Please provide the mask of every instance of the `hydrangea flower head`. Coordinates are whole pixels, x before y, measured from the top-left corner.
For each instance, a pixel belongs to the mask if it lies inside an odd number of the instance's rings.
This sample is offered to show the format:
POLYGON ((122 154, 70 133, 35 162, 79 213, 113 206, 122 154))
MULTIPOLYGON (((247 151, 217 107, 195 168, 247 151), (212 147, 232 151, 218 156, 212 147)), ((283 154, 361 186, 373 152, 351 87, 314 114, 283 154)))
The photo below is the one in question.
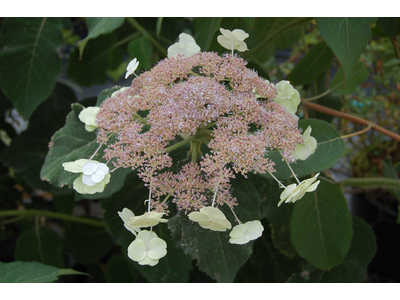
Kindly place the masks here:
POLYGON ((198 222, 201 227, 215 231, 225 231, 231 228, 231 223, 227 220, 225 216, 219 209, 214 207, 209 206, 201 208, 199 212, 193 212, 188 215, 189 219, 193 221, 198 222))
POLYGON ((295 89, 293 87, 290 83, 291 82, 283 80, 276 84, 277 95, 275 96, 274 101, 275 101, 279 104, 284 107, 291 113, 295 114, 297 110, 297 108, 300 103, 300 96, 299 92, 295 89))
POLYGON ((79 177, 75 179, 73 183, 73 187, 78 193, 83 194, 89 194, 100 193, 104 191, 105 186, 109 183, 111 176, 108 172, 108 167, 104 164, 97 161, 85 159, 80 159, 73 162, 66 162, 62 164, 64 170, 74 173, 83 173, 79 177))
POLYGON ((196 42, 193 37, 188 34, 182 32, 179 36, 179 41, 176 43, 170 46, 167 51, 168 52, 168 56, 166 57, 171 58, 176 57, 182 53, 185 57, 189 57, 195 54, 200 52, 200 48, 196 43, 196 42))
POLYGON ((280 200, 278 204, 278 208, 283 202, 288 203, 293 203, 300 199, 304 196, 306 192, 311 192, 315 191, 320 182, 319 179, 317 182, 316 180, 320 173, 319 173, 314 176, 314 177, 307 179, 303 181, 298 185, 294 183, 286 187, 284 191, 282 192, 280 196, 280 200))
POLYGON ((295 151, 292 152, 292 156, 296 159, 302 160, 306 160, 308 157, 314 153, 317 147, 317 142, 315 138, 310 135, 311 133, 311 126, 308 126, 303 135, 304 143, 300 144, 297 145, 295 151))
POLYGON ((145 212, 143 215, 131 217, 129 221, 129 225, 136 227, 147 227, 154 226, 160 223, 164 223, 168 221, 169 220, 163 219, 162 220, 162 216, 165 214, 163 213, 156 212, 152 211, 154 212, 145 212))
POLYGON ((135 217, 134 213, 130 210, 127 208, 125 208, 121 211, 123 212, 118 212, 119 217, 121 218, 124 223, 125 228, 129 231, 136 236, 139 231, 140 233, 140 229, 139 227, 135 227, 130 224, 129 223, 130 219, 135 217))
POLYGON ((260 221, 256 220, 254 221, 250 221, 243 224, 235 225, 229 235, 231 237, 229 241, 232 244, 245 244, 252 240, 254 240, 260 237, 261 236, 264 229, 260 221))
POLYGON ((240 29, 236 29, 232 31, 226 29, 220 28, 220 32, 223 34, 217 37, 217 39, 218 43, 225 48, 232 51, 233 53, 233 50, 237 50, 241 52, 248 51, 247 46, 245 42, 244 41, 249 35, 244 31, 240 29))
POLYGON ((90 132, 94 131, 97 127, 96 116, 100 109, 99 107, 87 107, 80 112, 79 116, 78 116, 81 122, 85 123, 85 129, 89 132, 90 132))
POLYGON ((145 230, 139 232, 136 238, 130 245, 128 248, 128 257, 134 261, 136 261, 141 265, 147 265, 154 266, 158 264, 160 258, 164 257, 167 253, 167 245, 165 241, 159 238, 156 233, 145 230))
POLYGON ((134 73, 137 68, 139 64, 139 60, 138 62, 136 58, 134 58, 128 65, 126 69, 127 71, 125 77, 126 80, 131 74, 135 74, 134 73))

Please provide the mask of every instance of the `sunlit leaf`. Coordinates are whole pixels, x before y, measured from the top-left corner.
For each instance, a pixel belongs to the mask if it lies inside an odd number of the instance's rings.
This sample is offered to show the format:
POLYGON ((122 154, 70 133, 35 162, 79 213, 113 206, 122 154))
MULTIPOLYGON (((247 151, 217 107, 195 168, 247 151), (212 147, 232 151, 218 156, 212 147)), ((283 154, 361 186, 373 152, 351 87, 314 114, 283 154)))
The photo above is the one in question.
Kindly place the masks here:
POLYGON ((0 283, 48 283, 56 281, 59 270, 55 267, 42 264, 38 262, 25 262, 15 261, 17 262, 5 263, 0 262, 0 283))

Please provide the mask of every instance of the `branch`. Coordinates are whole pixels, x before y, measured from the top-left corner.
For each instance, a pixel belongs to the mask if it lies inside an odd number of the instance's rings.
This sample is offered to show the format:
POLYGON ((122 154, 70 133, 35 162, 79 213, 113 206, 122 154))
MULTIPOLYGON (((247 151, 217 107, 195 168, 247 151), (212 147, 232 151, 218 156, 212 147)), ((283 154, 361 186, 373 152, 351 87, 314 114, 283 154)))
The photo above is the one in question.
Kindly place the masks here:
POLYGON ((345 119, 364 126, 370 126, 377 131, 391 138, 400 142, 400 135, 399 135, 384 128, 372 122, 358 117, 352 116, 352 115, 335 110, 334 110, 308 101, 304 103, 305 106, 316 111, 329 115, 345 119))

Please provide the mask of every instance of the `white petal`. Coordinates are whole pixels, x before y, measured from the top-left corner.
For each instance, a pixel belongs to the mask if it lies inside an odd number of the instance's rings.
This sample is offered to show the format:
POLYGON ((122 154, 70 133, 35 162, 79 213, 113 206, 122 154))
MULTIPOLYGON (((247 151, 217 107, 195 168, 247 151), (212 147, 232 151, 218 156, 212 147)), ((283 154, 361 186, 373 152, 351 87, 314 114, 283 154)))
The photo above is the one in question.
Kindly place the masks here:
POLYGON ((184 51, 179 45, 179 43, 175 43, 169 47, 167 51, 168 53, 167 57, 170 58, 176 57, 180 54, 183 54, 184 52, 184 51))
MULTIPOLYGON (((91 177, 92 182, 97 183, 101 182, 104 178, 106 174, 105 174, 102 172, 96 172, 93 174, 88 176, 92 176, 91 177)), ((84 176, 86 176, 85 174, 84 176)))
POLYGON ((179 36, 179 46, 183 49, 185 49, 189 43, 190 45, 191 43, 196 44, 196 42, 194 38, 188 34, 184 33, 181 33, 179 36))
POLYGON ((249 34, 244 31, 240 29, 236 29, 232 31, 232 34, 238 39, 242 41, 250 36, 249 35, 249 34))
POLYGON ((226 29, 220 28, 220 31, 223 35, 224 36, 229 39, 232 40, 238 39, 237 38, 231 31, 226 29))
POLYGON ((91 175, 96 172, 99 163, 96 161, 88 161, 82 168, 82 170, 83 174, 87 175, 91 175))
POLYGON ((217 37, 217 40, 220 45, 225 48, 229 50, 233 50, 232 49, 233 40, 230 39, 224 36, 221 35, 217 37))
POLYGON ((201 49, 200 48, 197 44, 191 43, 192 44, 188 44, 185 49, 185 57, 189 57, 195 54, 200 52, 201 49))
POLYGON ((90 186, 94 186, 94 185, 99 182, 96 182, 92 181, 92 175, 87 175, 83 174, 82 177, 82 181, 85 185, 90 186))

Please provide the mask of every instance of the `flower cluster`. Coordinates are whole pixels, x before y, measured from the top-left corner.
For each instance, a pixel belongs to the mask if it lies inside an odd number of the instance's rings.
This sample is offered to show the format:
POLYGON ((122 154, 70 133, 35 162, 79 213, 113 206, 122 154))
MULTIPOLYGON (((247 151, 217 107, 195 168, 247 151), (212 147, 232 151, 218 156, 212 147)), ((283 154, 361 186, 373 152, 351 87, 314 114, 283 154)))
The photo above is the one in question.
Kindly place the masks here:
MULTIPOLYGON (((119 168, 134 168, 149 190, 148 211, 139 217, 126 208, 119 213, 125 228, 137 237, 128 248, 128 256, 142 265, 155 265, 161 257, 166 256, 166 243, 152 231, 152 227, 168 221, 161 217, 168 214, 168 199, 187 214, 189 219, 198 223, 202 228, 218 231, 225 231, 233 227, 218 207, 225 205, 233 211, 238 202, 232 195, 231 179, 240 174, 246 177, 248 173, 269 173, 284 188, 278 205, 296 201, 317 187, 316 177, 300 182, 292 171, 298 183, 286 187, 273 176, 275 163, 269 158, 268 152, 277 150, 287 164, 306 159, 314 152, 317 146, 316 140, 310 136, 311 126, 302 135, 298 127, 298 118, 295 114, 300 103, 300 93, 287 81, 281 81, 275 85, 259 76, 255 71, 246 67, 247 61, 234 54, 234 50, 242 52, 248 50, 244 41, 249 35, 239 28, 232 31, 220 28, 222 35, 218 37, 218 42, 232 53, 221 55, 211 52, 203 52, 190 35, 183 33, 179 37, 179 41, 168 48, 168 57, 149 70, 138 75, 134 73, 140 63, 135 59, 128 64, 126 76, 135 75, 131 85, 115 92, 98 107, 84 109, 79 117, 88 131, 96 130, 99 147, 91 158, 63 164, 65 171, 82 174, 74 181, 74 188, 80 193, 102 192, 110 179, 110 173, 119 168), (188 160, 179 164, 179 169, 171 168, 174 162, 170 153, 180 147, 190 145, 188 160), (106 164, 91 160, 101 147, 106 164), (109 171, 108 163, 112 164, 114 169, 109 171), (150 227, 149 231, 140 228, 150 227)), ((239 225, 234 226, 229 236, 231 244, 244 244, 261 236, 264 227, 256 220, 243 223, 234 215, 239 225)))

